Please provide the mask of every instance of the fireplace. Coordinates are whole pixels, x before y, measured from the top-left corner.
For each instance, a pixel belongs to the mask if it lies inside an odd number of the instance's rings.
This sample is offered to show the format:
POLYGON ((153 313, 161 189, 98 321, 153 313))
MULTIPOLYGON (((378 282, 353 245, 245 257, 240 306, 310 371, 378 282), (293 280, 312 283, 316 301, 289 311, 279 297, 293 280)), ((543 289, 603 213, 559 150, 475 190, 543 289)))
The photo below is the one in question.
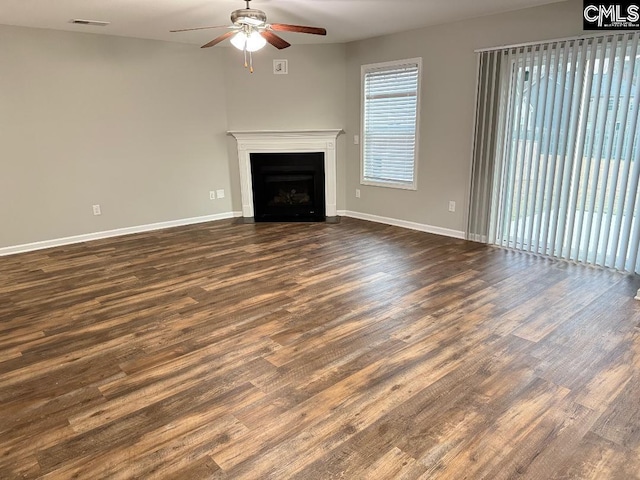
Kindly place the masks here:
POLYGON ((274 154, 279 152, 298 153, 322 153, 324 158, 324 184, 320 190, 324 196, 324 213, 328 221, 337 216, 336 193, 337 168, 336 153, 337 136, 344 132, 340 128, 331 130, 302 130, 280 131, 269 130, 251 131, 233 131, 227 132, 237 140, 237 147, 239 167, 242 208, 242 218, 249 220, 254 219, 254 197, 251 158, 255 153, 269 153, 274 154))
POLYGON ((280 221, 325 221, 324 168, 324 152, 300 152, 298 153, 251 153, 250 157, 254 208, 254 218, 257 222, 280 221))

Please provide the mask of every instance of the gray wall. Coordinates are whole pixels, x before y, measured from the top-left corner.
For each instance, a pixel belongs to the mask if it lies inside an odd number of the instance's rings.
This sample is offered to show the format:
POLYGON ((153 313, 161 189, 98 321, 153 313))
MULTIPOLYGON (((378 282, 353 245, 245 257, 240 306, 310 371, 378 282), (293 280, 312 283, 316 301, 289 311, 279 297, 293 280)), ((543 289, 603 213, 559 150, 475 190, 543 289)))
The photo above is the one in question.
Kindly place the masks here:
POLYGON ((346 128, 338 143, 338 208, 463 231, 469 174, 476 71, 476 48, 581 34, 581 1, 572 1, 429 28, 343 45, 297 45, 281 52, 268 47, 256 54, 254 75, 242 68, 242 54, 233 48, 198 49, 191 45, 74 33, 0 26, 0 225, 0 248, 82 234, 240 210, 239 178, 235 143, 226 130, 346 128), (423 58, 423 74, 418 191, 408 191, 359 185, 359 152, 352 135, 360 133, 360 65, 419 56, 423 58), (289 59, 289 76, 272 75, 272 59, 289 59), (208 191, 225 188, 226 199, 209 201, 208 191), (91 204, 101 204, 103 216, 92 216, 91 204), (456 213, 446 211, 449 199, 458 202, 456 213), (355 199, 355 188, 361 188, 362 199, 355 199))
POLYGON ((194 217, 231 211, 230 197, 210 202, 208 190, 224 188, 228 192, 230 188, 225 132, 227 127, 222 51, 203 52, 191 46, 162 42, 2 26, 0 30, 0 178, 0 247, 9 246, 119 228, 194 217), (93 217, 92 204, 101 204, 103 215, 93 217))
MULTIPOLYGON (((233 48, 200 49, 192 45, 14 27, 0 26, 0 187, 0 248, 102 231, 241 210, 236 144, 226 130, 343 128, 345 124, 346 50, 345 45, 319 45, 297 46, 283 53, 269 47, 256 56, 254 75, 242 68, 242 53, 233 48), (272 62, 276 57, 289 59, 289 75, 273 75, 272 62), (209 191, 223 188, 227 198, 209 201, 209 191), (103 215, 93 217, 91 205, 101 204, 103 215)), ((344 208, 346 146, 342 137, 338 143, 339 208, 344 208)))
MULTIPOLYGON (((307 129, 343 129, 346 123, 346 46, 336 45, 299 45, 280 51, 268 46, 254 56, 254 74, 243 68, 244 58, 242 53, 234 48, 225 48, 226 60, 226 88, 229 130, 284 130, 307 129), (289 73, 285 75, 273 75, 273 59, 287 59, 289 73)), ((344 209, 346 144, 344 134, 337 141, 337 204, 339 209, 344 209)), ((241 210, 240 187, 236 143, 232 137, 228 142, 234 196, 233 201, 234 210, 241 210)), ((287 39, 294 41, 291 34, 287 39)))
POLYGON ((581 19, 582 1, 571 1, 417 30, 347 44, 347 162, 346 205, 348 210, 415 222, 459 231, 463 230, 466 215, 473 127, 477 61, 473 50, 480 48, 578 35, 583 33, 581 19), (359 149, 353 143, 353 134, 360 134, 360 67, 364 64, 404 59, 414 57, 423 57, 423 68, 420 121, 420 143, 418 169, 418 190, 414 191, 359 185, 360 177, 359 149), (448 200, 457 201, 456 213, 448 212, 448 200), (355 198, 355 188, 361 189, 361 199, 355 198))

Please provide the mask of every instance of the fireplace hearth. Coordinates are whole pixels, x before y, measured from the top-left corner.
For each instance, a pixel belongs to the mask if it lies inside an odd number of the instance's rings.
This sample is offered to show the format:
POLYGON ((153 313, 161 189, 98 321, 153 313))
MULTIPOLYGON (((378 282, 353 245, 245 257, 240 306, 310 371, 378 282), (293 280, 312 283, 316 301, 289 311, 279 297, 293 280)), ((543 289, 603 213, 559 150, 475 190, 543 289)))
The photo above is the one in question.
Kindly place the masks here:
POLYGON ((325 191, 324 152, 302 152, 290 153, 283 153, 251 153, 250 158, 253 196, 254 216, 255 222, 308 221, 324 221, 326 217, 325 200, 325 191))

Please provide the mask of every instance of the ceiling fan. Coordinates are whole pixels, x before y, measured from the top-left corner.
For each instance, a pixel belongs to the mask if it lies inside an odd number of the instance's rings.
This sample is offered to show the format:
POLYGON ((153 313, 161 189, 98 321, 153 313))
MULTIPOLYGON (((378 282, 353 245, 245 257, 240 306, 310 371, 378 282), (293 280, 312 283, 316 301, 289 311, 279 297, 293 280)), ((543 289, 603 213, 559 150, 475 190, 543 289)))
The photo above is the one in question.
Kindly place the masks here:
POLYGON ((233 46, 244 51, 245 59, 245 67, 248 67, 253 74, 252 53, 264 47, 267 42, 280 50, 290 46, 289 42, 272 32, 290 32, 320 35, 326 35, 325 28, 274 23, 266 24, 266 15, 262 10, 249 8, 250 0, 245 0, 247 8, 235 10, 231 14, 232 26, 211 26, 171 30, 172 33, 207 29, 226 28, 230 30, 205 44, 201 48, 211 47, 229 38, 233 46))

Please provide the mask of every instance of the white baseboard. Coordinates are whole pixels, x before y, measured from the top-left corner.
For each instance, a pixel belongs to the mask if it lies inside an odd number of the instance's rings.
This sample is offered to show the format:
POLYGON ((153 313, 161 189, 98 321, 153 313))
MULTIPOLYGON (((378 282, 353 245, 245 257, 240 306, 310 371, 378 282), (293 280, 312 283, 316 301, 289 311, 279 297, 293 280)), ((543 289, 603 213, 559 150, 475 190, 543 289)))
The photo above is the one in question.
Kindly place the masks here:
MULTIPOLYGON (((0 248, 0 256, 22 253, 55 247, 125 235, 145 232, 181 226, 227 219, 242 216, 242 212, 237 211, 223 213, 162 222, 79 235, 7 247, 0 248)), ((464 232, 386 217, 345 210, 338 210, 338 215, 420 231, 461 239, 465 238, 464 232)))
POLYGON ((236 211, 169 221, 98 232, 42 241, 13 246, 0 248, 0 256, 3 256, 60 246, 119 236, 163 229, 174 227, 214 221, 243 216, 242 213, 236 211))
POLYGON ((465 238, 465 232, 413 222, 375 215, 364 213, 345 210, 338 211, 338 215, 369 221, 420 231, 454 238, 463 239, 465 238))

